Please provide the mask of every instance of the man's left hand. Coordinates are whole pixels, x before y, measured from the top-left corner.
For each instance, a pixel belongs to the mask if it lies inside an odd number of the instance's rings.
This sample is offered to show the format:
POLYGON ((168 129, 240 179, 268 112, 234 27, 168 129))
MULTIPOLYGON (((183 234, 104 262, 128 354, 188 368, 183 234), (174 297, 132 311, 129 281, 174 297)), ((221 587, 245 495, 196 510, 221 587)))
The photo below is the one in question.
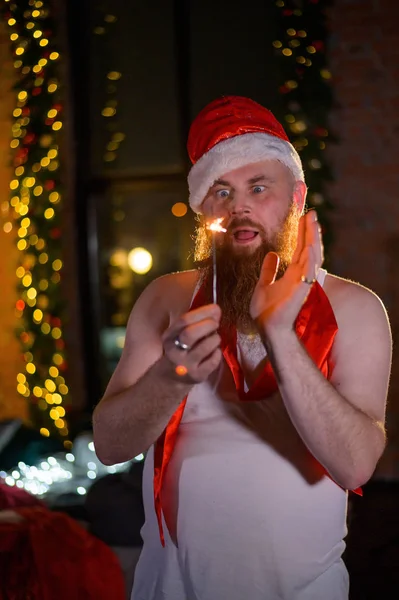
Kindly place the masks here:
POLYGON ((276 281, 279 263, 279 256, 273 252, 267 253, 262 266, 260 277, 253 294, 250 306, 250 314, 257 326, 262 337, 271 338, 277 333, 288 331, 293 329, 296 318, 307 298, 313 282, 316 280, 319 269, 323 261, 323 246, 316 211, 312 210, 300 218, 297 245, 292 261, 281 278, 276 281))

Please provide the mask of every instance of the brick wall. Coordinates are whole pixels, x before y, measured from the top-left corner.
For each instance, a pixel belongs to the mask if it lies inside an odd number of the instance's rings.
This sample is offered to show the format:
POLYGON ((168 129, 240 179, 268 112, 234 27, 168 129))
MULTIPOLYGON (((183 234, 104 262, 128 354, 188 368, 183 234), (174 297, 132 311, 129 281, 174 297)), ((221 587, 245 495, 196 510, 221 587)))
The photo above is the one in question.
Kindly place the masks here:
MULTIPOLYGON (((336 0, 330 12, 331 39, 330 50, 330 65, 333 73, 337 106, 332 115, 331 126, 340 135, 340 143, 329 151, 336 179, 331 190, 336 212, 333 219, 336 241, 331 253, 333 271, 339 275, 358 281, 374 290, 383 300, 389 312, 395 342, 399 332, 399 46, 398 41, 399 3, 392 0, 336 0)), ((395 352, 388 413, 389 445, 377 471, 383 476, 399 475, 399 363, 395 352)))
POLYGON ((9 193, 9 184, 12 173, 9 163, 11 116, 14 100, 12 89, 14 71, 9 50, 9 39, 2 22, 0 22, 0 208, 0 283, 1 287, 0 300, 0 420, 8 418, 26 418, 27 414, 26 400, 19 395, 16 390, 18 372, 24 369, 24 364, 21 357, 20 346, 14 332, 16 324, 16 318, 14 312, 15 303, 17 299, 15 270, 18 258, 18 251, 15 245, 15 230, 10 233, 5 233, 2 225, 11 220, 5 211, 4 201, 8 199, 9 193))

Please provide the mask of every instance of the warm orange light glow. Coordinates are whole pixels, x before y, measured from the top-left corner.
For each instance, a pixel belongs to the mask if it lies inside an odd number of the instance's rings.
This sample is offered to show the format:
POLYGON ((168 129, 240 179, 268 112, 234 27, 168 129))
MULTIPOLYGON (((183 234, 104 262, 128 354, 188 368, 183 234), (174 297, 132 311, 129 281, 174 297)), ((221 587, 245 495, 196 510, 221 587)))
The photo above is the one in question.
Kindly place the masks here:
POLYGON ((188 373, 188 369, 183 365, 178 365, 175 369, 176 374, 180 376, 183 376, 187 374, 188 373))

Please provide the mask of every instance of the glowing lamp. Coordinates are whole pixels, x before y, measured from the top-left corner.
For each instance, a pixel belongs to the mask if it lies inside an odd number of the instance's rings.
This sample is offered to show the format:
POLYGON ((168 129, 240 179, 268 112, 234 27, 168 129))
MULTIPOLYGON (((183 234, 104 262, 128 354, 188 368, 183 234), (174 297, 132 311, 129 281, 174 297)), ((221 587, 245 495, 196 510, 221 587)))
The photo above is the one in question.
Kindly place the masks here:
POLYGON ((145 248, 138 247, 131 250, 128 255, 128 263, 133 272, 140 274, 145 274, 151 270, 153 262, 152 256, 145 248))

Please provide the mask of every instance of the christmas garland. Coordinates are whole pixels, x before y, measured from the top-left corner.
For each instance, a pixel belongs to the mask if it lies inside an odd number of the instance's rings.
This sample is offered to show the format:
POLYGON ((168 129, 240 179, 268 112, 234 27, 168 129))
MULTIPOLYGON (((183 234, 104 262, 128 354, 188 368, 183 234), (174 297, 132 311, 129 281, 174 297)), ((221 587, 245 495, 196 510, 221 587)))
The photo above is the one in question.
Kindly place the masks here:
POLYGON ((328 217, 333 207, 326 192, 326 183, 332 179, 332 175, 325 152, 328 143, 334 140, 328 127, 328 117, 332 104, 331 73, 328 68, 326 50, 327 31, 325 9, 330 4, 330 0, 277 0, 275 4, 277 36, 273 43, 276 57, 280 66, 281 80, 279 89, 281 110, 278 116, 284 124, 292 142, 300 154, 304 166, 306 181, 309 188, 308 201, 309 207, 317 209, 318 217, 322 227, 324 244, 327 253, 332 241, 332 232, 328 217))
POLYGON ((63 108, 60 98, 60 82, 58 68, 60 57, 54 36, 55 26, 51 3, 47 0, 5 0, 2 15, 8 25, 14 66, 17 71, 11 142, 13 178, 10 183, 10 197, 8 207, 9 221, 5 226, 5 231, 16 233, 20 259, 16 273, 18 280, 18 299, 15 310, 18 321, 17 334, 20 339, 26 371, 18 374, 17 391, 29 400, 32 422, 44 436, 58 434, 68 449, 71 445, 66 417, 69 390, 64 377, 67 368, 63 327, 63 303, 60 284, 62 275, 61 214, 62 199, 59 150, 61 137, 63 108))

